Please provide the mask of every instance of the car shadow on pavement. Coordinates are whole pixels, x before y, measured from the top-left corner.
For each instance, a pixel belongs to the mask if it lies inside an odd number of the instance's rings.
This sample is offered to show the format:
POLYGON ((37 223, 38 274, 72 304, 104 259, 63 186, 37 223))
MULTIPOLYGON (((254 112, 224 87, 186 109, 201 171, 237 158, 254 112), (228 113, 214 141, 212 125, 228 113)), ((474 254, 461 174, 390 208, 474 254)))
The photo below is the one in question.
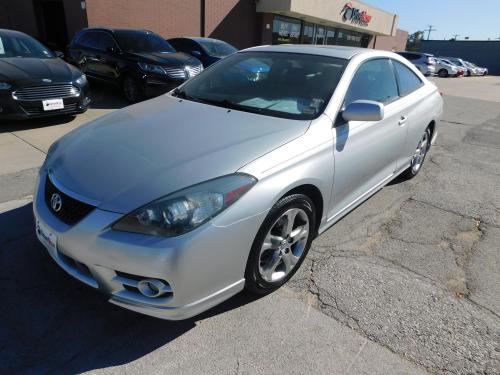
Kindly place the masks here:
POLYGON ((219 306, 195 318, 178 322, 170 322, 134 313, 108 303, 105 296, 73 279, 55 264, 43 247, 38 242, 34 233, 34 222, 31 203, 0 214, 0 328, 0 373, 72 374, 129 363, 171 342, 196 326, 196 321, 223 313, 254 301, 257 297, 241 293, 219 306))
POLYGON ((90 108, 95 109, 119 109, 124 107, 130 105, 124 97, 120 87, 95 80, 90 80, 91 99, 90 108))

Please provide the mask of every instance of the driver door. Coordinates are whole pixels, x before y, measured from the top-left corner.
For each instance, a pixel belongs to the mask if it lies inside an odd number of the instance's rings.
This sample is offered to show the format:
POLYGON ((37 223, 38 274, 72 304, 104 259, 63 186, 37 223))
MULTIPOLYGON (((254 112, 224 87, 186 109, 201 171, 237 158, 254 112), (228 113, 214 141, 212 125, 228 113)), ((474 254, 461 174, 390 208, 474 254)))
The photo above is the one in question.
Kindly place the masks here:
POLYGON ((392 178, 396 172, 398 160, 404 148, 407 134, 406 117, 400 102, 397 83, 392 64, 389 59, 381 58, 366 61, 359 67, 352 80, 345 97, 344 107, 355 100, 372 100, 384 104, 384 118, 380 121, 344 121, 340 112, 333 130, 335 171, 332 196, 328 215, 329 221, 339 217, 361 202, 374 191, 392 178))

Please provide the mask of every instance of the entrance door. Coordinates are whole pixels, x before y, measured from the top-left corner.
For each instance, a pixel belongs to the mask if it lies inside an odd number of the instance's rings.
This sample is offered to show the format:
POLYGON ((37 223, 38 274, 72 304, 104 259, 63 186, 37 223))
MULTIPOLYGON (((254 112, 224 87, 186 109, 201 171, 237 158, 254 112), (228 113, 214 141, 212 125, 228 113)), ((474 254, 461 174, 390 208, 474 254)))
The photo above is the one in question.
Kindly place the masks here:
POLYGON ((318 45, 323 45, 325 44, 326 36, 326 31, 325 27, 319 26, 317 26, 316 33, 316 40, 315 44, 318 45))
POLYGON ((68 40, 68 35, 66 23, 66 17, 62 0, 37 0, 35 4, 40 35, 40 40, 50 48, 54 50, 65 51, 68 40))

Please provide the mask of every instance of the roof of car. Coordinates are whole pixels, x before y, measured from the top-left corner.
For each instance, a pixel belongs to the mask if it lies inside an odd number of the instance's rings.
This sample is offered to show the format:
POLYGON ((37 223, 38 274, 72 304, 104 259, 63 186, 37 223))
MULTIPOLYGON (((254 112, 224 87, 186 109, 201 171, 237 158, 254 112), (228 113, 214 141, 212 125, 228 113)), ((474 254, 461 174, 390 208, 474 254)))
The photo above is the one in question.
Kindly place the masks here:
POLYGON ((254 51, 277 52, 300 53, 312 54, 328 56, 346 59, 350 59, 355 56, 364 53, 372 52, 375 50, 364 48, 340 46, 327 45, 319 46, 321 45, 287 44, 283 44, 279 45, 272 45, 253 47, 243 50, 244 51, 254 51))
POLYGON ((82 29, 82 31, 106 31, 114 33, 114 32, 131 31, 139 32, 154 33, 150 30, 143 29, 125 28, 118 28, 100 27, 90 27, 82 29))
POLYGON ((28 35, 24 33, 19 31, 8 29, 1 29, 0 27, 0 34, 7 35, 28 35))
POLYGON ((219 42, 223 41, 218 39, 205 37, 192 37, 186 36, 184 37, 174 37, 169 39, 169 40, 174 39, 189 39, 195 41, 208 41, 219 42))

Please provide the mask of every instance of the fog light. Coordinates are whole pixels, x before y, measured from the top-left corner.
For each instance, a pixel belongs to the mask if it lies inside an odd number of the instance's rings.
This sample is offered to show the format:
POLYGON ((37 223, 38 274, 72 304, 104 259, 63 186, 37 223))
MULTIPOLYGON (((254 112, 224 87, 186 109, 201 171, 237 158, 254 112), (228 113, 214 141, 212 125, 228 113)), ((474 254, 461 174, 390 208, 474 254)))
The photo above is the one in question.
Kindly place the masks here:
POLYGON ((147 297, 154 298, 162 296, 166 293, 170 293, 171 289, 169 285, 163 281, 156 279, 145 279, 138 282, 138 288, 141 294, 147 297))
POLYGON ((0 107, 0 113, 4 112, 3 111, 3 107, 1 105, 0 107))

